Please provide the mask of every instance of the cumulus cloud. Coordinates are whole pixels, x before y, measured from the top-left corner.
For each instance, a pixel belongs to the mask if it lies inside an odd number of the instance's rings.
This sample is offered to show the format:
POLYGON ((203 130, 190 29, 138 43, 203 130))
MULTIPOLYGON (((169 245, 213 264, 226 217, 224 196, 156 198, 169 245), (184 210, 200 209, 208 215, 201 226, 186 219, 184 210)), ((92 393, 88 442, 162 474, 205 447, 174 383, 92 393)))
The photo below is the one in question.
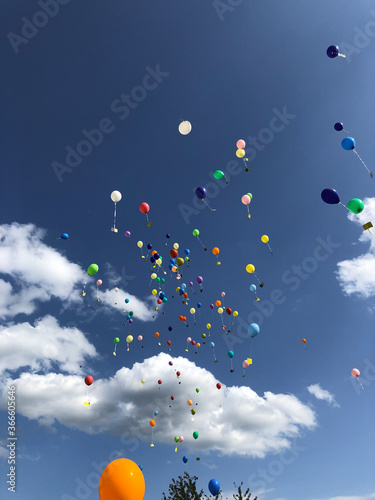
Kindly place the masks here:
POLYGON ((60 326, 55 318, 51 316, 47 316, 35 322, 35 327, 26 322, 3 327, 0 327, 0 373, 15 371, 22 368, 26 368, 32 372, 50 370, 52 366, 56 369, 70 373, 83 373, 80 367, 87 357, 92 358, 98 356, 95 347, 87 340, 82 332, 75 328, 65 328, 60 326))
MULTIPOLYGON (((375 236, 368 231, 362 231, 359 241, 370 246, 367 252, 355 258, 343 261, 337 264, 338 268, 336 272, 337 278, 343 291, 347 295, 357 294, 362 298, 368 298, 375 295, 375 236)), ((375 198, 364 198, 365 208, 361 214, 356 215, 352 213, 348 214, 348 218, 357 225, 361 226, 370 221, 375 225, 375 198)))
MULTIPOLYGON (((28 315, 35 312, 39 302, 47 302, 54 298, 60 299, 65 307, 74 304, 81 307, 86 299, 82 298, 79 293, 87 279, 86 271, 76 264, 71 262, 57 250, 42 242, 47 232, 31 224, 22 225, 15 223, 9 225, 0 225, 0 317, 7 320, 21 313, 28 315)), ((87 295, 92 294, 102 302, 101 312, 106 313, 115 310, 122 312, 125 305, 124 301, 127 296, 130 300, 129 305, 139 321, 152 321, 159 314, 155 310, 155 298, 149 297, 144 300, 139 299, 125 291, 120 290, 119 294, 115 298, 113 289, 95 292, 92 281, 87 286, 87 295)), ((115 279, 113 270, 108 263, 103 263, 104 272, 109 276, 109 284, 119 280, 121 285, 125 285, 135 276, 128 276, 123 267, 123 274, 115 279)))
MULTIPOLYGON (((92 406, 83 405, 87 400, 87 390, 82 377, 77 375, 22 373, 18 379, 11 382, 16 385, 18 413, 30 419, 35 419, 42 425, 53 426, 56 421, 63 425, 92 434, 101 433, 111 433, 117 435, 128 435, 138 440, 151 443, 150 419, 155 418, 156 424, 153 430, 153 441, 175 446, 174 436, 184 436, 185 442, 179 446, 199 452, 215 451, 224 455, 242 455, 262 458, 268 453, 279 453, 291 446, 291 439, 299 435, 302 429, 312 429, 317 425, 314 411, 293 395, 265 393, 263 397, 259 396, 249 387, 228 387, 223 384, 219 391, 216 387, 217 381, 210 372, 181 357, 175 359, 163 352, 140 363, 135 363, 132 368, 122 367, 112 378, 95 380, 88 390, 88 397, 92 406), (199 438, 195 441, 192 435, 194 431, 199 431, 199 438), (186 402, 190 399, 194 402, 191 407, 186 402), (191 408, 196 409, 195 417, 191 413, 191 408), (177 377, 176 370, 181 371, 181 377, 177 377), (173 359, 173 367, 168 364, 173 359), (153 417, 157 409, 159 415, 153 417), (160 378, 163 384, 158 384, 160 378)), ((3 398, 4 402, 10 380, 3 380, 3 398)))
POLYGON ((307 389, 310 394, 314 395, 317 399, 326 401, 330 404, 335 407, 339 407, 341 405, 338 405, 333 394, 332 394, 328 391, 321 388, 320 384, 314 384, 307 387, 307 389))

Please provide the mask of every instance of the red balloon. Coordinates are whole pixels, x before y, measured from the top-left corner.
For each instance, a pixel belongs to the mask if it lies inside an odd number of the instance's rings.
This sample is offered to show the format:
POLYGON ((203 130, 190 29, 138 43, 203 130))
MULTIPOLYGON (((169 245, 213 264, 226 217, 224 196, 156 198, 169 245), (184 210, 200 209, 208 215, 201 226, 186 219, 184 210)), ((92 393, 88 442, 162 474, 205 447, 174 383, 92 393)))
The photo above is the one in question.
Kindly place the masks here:
POLYGON ((167 342, 168 347, 169 346, 171 345, 171 341, 169 339, 167 342))
POLYGON ((161 385, 162 384, 162 380, 158 380, 158 384, 161 385))
POLYGON ((222 387, 220 383, 217 383, 216 385, 217 389, 221 389, 221 387, 222 387))
POLYGON ((161 304, 162 303, 162 299, 158 298, 157 301, 158 304, 161 304))
POLYGON ((171 249, 170 252, 170 256, 173 258, 177 257, 178 253, 179 252, 175 249, 171 249))
POLYGON ((171 399, 173 401, 175 399, 173 395, 172 394, 171 399))
POLYGON ((144 214, 148 213, 150 209, 149 205, 147 203, 143 202, 142 204, 141 202, 139 209, 140 207, 140 211, 144 214))
POLYGON ((180 371, 177 371, 176 374, 178 378, 181 374, 180 371))
POLYGON ((232 311, 232 309, 231 308, 227 308, 226 311, 228 315, 231 315, 232 311))
POLYGON ((191 345, 195 346, 193 345, 195 345, 195 341, 193 339, 191 342, 191 345))
POLYGON ((90 386, 93 382, 94 380, 92 376, 86 376, 85 381, 86 385, 90 386))

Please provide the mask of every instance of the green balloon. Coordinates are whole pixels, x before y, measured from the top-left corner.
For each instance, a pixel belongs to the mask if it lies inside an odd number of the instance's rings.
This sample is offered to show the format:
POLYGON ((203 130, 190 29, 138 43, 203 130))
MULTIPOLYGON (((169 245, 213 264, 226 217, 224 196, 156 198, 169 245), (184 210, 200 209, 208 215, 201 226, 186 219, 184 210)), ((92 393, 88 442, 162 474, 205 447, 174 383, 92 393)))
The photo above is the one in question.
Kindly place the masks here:
POLYGON ((199 433, 196 431, 194 431, 193 434, 194 439, 197 439, 199 437, 199 433))
POLYGON ((134 312, 133 314, 133 311, 130 311, 129 314, 131 316, 133 316, 134 312))
POLYGON ((99 266, 96 264, 92 264, 88 267, 87 272, 88 275, 93 275, 97 273, 99 269, 99 266))
POLYGON ((179 442, 179 438, 180 437, 176 436, 175 435, 174 440, 177 444, 179 442))
POLYGON ((161 278, 161 283, 164 284, 165 283, 165 279, 163 278, 161 278))
POLYGON ((247 193, 247 196, 251 197, 249 198, 252 199, 252 194, 251 193, 247 193))
POLYGON ((199 393, 199 388, 196 388, 196 392, 199 393))
POLYGON ((191 414, 194 415, 195 415, 196 411, 195 409, 191 409, 191 414))
POLYGON ((198 229, 194 229, 192 234, 195 236, 199 236, 200 233, 198 229))
POLYGON ((362 200, 356 198, 352 198, 348 203, 347 207, 352 213, 357 214, 358 214, 362 212, 364 208, 364 204, 362 200))
POLYGON ((220 179, 221 179, 226 176, 225 175, 221 170, 216 170, 213 175, 214 175, 214 178, 219 180, 220 179))
POLYGON ((189 257, 187 255, 185 258, 185 261, 189 261, 189 257))
POLYGON ((117 336, 114 340, 115 345, 116 344, 119 343, 120 340, 117 336))
POLYGON ((162 280, 158 277, 156 277, 155 281, 158 282, 160 282, 162 280))

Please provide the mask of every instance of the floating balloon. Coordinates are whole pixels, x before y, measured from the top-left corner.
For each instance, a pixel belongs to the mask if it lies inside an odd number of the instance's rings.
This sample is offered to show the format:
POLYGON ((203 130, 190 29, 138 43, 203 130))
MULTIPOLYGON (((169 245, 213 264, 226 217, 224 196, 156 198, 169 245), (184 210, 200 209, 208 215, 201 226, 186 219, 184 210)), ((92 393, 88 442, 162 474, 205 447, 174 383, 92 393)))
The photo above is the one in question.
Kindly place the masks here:
POLYGON ((100 478, 98 489, 100 500, 143 500, 145 492, 145 481, 140 467, 131 460, 120 458, 110 463, 104 470, 100 478))
POLYGON ((335 58, 338 56, 345 58, 346 58, 346 56, 340 53, 339 48, 340 47, 332 45, 328 47, 326 52, 328 57, 331 58, 335 58))
POLYGON ((352 213, 357 214, 361 213, 362 212, 364 208, 364 204, 363 201, 357 198, 352 198, 348 203, 347 207, 352 213))
POLYGON ((344 129, 343 124, 343 123, 338 122, 334 124, 334 129, 337 131, 342 131, 344 129))
POLYGON ((199 235, 200 233, 198 229, 194 229, 192 233, 198 240, 201 244, 205 251, 207 251, 207 246, 206 248, 200 239, 199 240, 199 235))
POLYGON ((102 280, 97 280, 96 284, 98 285, 96 286, 101 286, 102 284, 102 280))
POLYGON ((70 236, 66 233, 63 233, 60 238, 63 240, 67 240, 69 237, 70 236))
POLYGON ((229 181, 226 176, 224 172, 220 170, 216 170, 213 175, 215 179, 220 180, 223 178, 225 178, 227 185, 229 182, 229 181))
POLYGON ((216 479, 211 479, 208 484, 208 486, 210 493, 214 496, 215 496, 219 493, 220 489, 220 484, 218 480, 216 479))
POLYGON ((255 277, 259 283, 261 288, 264 286, 264 283, 260 281, 258 277, 255 272, 255 266, 251 264, 248 264, 246 267, 246 271, 251 274, 254 274, 255 277))
POLYGON ((216 385, 217 389, 221 389, 222 386, 221 383, 217 383, 216 385))
POLYGON ((270 251, 271 255, 273 255, 272 249, 271 248, 268 242, 269 242, 269 237, 267 235, 264 235, 261 237, 261 241, 266 244, 267 244, 268 247, 270 251))
POLYGON ((94 380, 92 376, 86 376, 85 379, 85 383, 88 387, 89 386, 93 383, 94 380))
POLYGON ((122 198, 122 196, 120 192, 118 191, 113 191, 111 194, 111 199, 114 203, 114 221, 113 226, 110 230, 116 233, 118 232, 118 229, 116 229, 116 205, 122 198))
POLYGON ((351 370, 351 373, 353 377, 358 378, 360 375, 360 371, 357 369, 355 368, 351 370))
POLYGON ((250 169, 251 168, 247 166, 248 158, 245 157, 246 152, 245 152, 244 148, 239 148, 238 145, 239 143, 242 147, 243 144, 245 148, 245 142, 242 140, 238 140, 236 146, 237 144, 236 156, 241 159, 241 157, 243 161, 246 168, 245 167, 245 171, 248 172, 250 169))
POLYGON ((187 135, 191 132, 192 128, 192 126, 190 122, 188 121, 182 121, 179 125, 178 129, 181 134, 183 135, 187 135))
POLYGON ((194 439, 198 439, 199 435, 200 434, 196 431, 193 432, 193 437, 194 439))
POLYGON ((87 272, 88 275, 93 275, 97 273, 99 269, 99 266, 96 264, 92 264, 88 267, 87 272))
POLYGON ((365 163, 362 159, 357 152, 355 148, 356 144, 355 139, 351 137, 347 137, 342 140, 341 145, 344 150, 351 151, 356 155, 365 168, 369 174, 372 179, 374 175, 370 171, 365 163))
POLYGON ((139 208, 142 213, 146 215, 147 223, 148 221, 147 227, 149 227, 151 226, 151 222, 150 222, 148 217, 148 213, 150 210, 150 208, 148 204, 144 202, 142 203, 141 203, 139 208))
POLYGON ((251 216, 249 212, 249 205, 251 201, 251 198, 247 194, 242 196, 241 201, 247 208, 247 214, 248 218, 251 218, 251 216))
POLYGON ((241 139, 237 141, 236 145, 237 149, 238 149, 242 150, 245 149, 246 145, 245 141, 241 139))
POLYGON ((216 211, 216 209, 212 209, 206 201, 205 199, 207 195, 207 192, 205 188, 203 187, 197 187, 195 191, 196 196, 202 201, 206 204, 211 211, 216 211))
POLYGON ((325 188, 321 193, 321 197, 324 202, 328 204, 339 204, 340 202, 340 198, 336 190, 329 188, 325 188))
POLYGON ((258 335, 260 331, 260 327, 257 324, 253 323, 249 325, 248 330, 249 335, 253 338, 254 337, 258 335))
POLYGON ((302 343, 306 344, 304 343, 306 343, 306 339, 303 338, 302 341, 302 343))
POLYGON ((183 458, 182 459, 185 464, 188 462, 188 457, 187 456, 183 456, 183 458))

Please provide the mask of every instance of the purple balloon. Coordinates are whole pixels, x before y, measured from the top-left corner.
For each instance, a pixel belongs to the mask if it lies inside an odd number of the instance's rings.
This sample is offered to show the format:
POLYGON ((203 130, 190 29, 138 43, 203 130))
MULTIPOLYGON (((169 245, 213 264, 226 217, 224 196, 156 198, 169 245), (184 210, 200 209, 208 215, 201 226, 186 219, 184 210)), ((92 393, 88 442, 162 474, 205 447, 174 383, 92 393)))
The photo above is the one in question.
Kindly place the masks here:
POLYGON ((337 122, 336 124, 335 122, 334 129, 337 131, 342 131, 343 129, 343 123, 337 122))
POLYGON ((328 204, 336 204, 340 203, 340 198, 336 190, 329 188, 325 189, 321 192, 321 197, 324 202, 328 204))
POLYGON ((196 279, 197 283, 200 284, 203 282, 203 278, 200 276, 199 275, 196 279))
POLYGON ((130 231, 126 231, 125 234, 125 236, 130 237, 131 236, 131 232, 130 231))
POLYGON ((205 188, 203 187, 198 187, 195 192, 196 196, 200 199, 204 199, 207 195, 207 192, 205 188))
POLYGON ((132 323, 133 321, 133 319, 131 317, 128 321, 130 322, 128 323, 132 323))
POLYGON ((172 366, 173 364, 173 362, 171 361, 169 361, 169 365, 172 366))
POLYGON ((189 283, 190 288, 191 287, 193 286, 193 282, 191 280, 189 283))
POLYGON ((211 303, 210 305, 210 309, 214 309, 214 304, 211 303))

